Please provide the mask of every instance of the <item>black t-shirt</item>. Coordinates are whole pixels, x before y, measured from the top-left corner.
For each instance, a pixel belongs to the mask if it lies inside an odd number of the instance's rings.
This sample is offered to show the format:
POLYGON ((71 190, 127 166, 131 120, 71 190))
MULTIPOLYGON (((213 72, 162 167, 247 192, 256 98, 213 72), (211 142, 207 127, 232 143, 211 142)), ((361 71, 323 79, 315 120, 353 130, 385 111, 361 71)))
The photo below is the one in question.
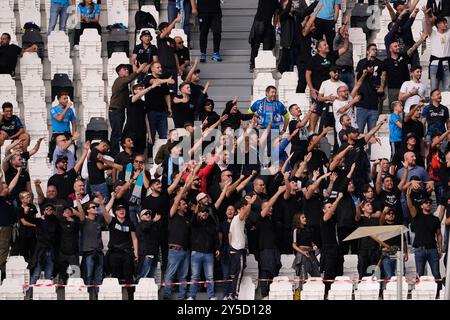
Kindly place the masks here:
POLYGON ((167 191, 168 190, 162 190, 161 194, 157 197, 152 196, 151 194, 144 198, 141 204, 143 210, 144 209, 149 209, 161 215, 161 221, 165 224, 167 225, 170 208, 170 197, 167 191))
POLYGON ((419 209, 416 216, 412 219, 411 228, 415 233, 415 237, 413 245, 414 248, 423 247, 430 249, 437 248, 436 237, 436 231, 441 228, 441 224, 439 218, 432 214, 426 215, 419 209))
POLYGON ((281 6, 278 0, 259 0, 258 3, 257 11, 255 16, 255 20, 258 21, 271 21, 272 18, 276 10, 282 9, 281 8, 281 6))
POLYGON ((321 233, 322 248, 326 247, 327 246, 333 245, 337 246, 338 245, 336 237, 336 220, 335 215, 330 219, 325 222, 322 218, 321 233))
POLYGON ((320 150, 315 149, 311 151, 312 157, 311 155, 311 159, 307 164, 308 170, 309 172, 313 172, 314 170, 318 170, 323 175, 324 171, 323 167, 327 165, 329 161, 329 160, 324 152, 320 150))
POLYGON ((125 175, 126 167, 129 163, 133 163, 133 159, 135 155, 133 152, 131 155, 125 152, 126 151, 122 151, 115 157, 114 162, 117 164, 119 164, 123 166, 123 170, 118 172, 118 179, 124 181, 125 179, 125 175))
POLYGON ((424 127, 423 123, 419 120, 415 121, 411 119, 407 121, 403 120, 402 127, 402 136, 406 138, 406 136, 410 133, 414 133, 415 136, 421 140, 425 135, 424 127))
POLYGON ((228 236, 230 228, 231 222, 226 221, 222 221, 219 226, 219 231, 222 235, 222 244, 221 249, 224 250, 229 247, 229 240, 228 236))
POLYGON ((98 149, 94 148, 93 148, 90 154, 89 159, 87 165, 89 177, 89 183, 92 185, 96 185, 100 184, 105 183, 105 179, 104 170, 102 170, 98 169, 97 164, 98 163, 103 163, 97 158, 100 153, 101 153, 98 149))
MULTIPOLYGON (((168 107, 165 98, 166 95, 170 95, 169 88, 167 84, 163 84, 156 87, 148 92, 145 96, 146 111, 164 112, 168 112, 168 107)), ((146 88, 151 86, 150 81, 151 80, 156 78, 150 74, 143 81, 146 87, 146 88)))
MULTIPOLYGON (((370 237, 363 237, 365 238, 360 238, 359 243, 359 247, 360 249, 371 250, 377 249, 379 246, 377 242, 370 237)), ((379 219, 375 218, 368 218, 362 215, 359 221, 359 226, 362 227, 375 226, 379 226, 379 219)))
POLYGON ((408 65, 410 62, 410 57, 406 54, 401 54, 398 59, 394 59, 391 57, 386 58, 384 62, 384 67, 383 67, 386 72, 387 78, 387 84, 390 89, 400 89, 403 82, 410 80, 410 74, 408 65))
MULTIPOLYGON (((304 128, 300 128, 298 134, 292 137, 291 142, 292 146, 296 148, 296 149, 307 150, 308 140, 308 132, 306 127, 302 127, 304 128)), ((291 120, 289 123, 289 133, 291 134, 296 130, 297 126, 298 120, 291 120)))
POLYGON ((73 186, 78 176, 78 175, 74 168, 72 168, 72 169, 62 174, 56 174, 51 177, 48 181, 48 185, 52 185, 55 186, 58 191, 58 197, 59 199, 68 200, 70 193, 71 195, 74 191, 73 186))
POLYGON ((58 229, 58 221, 56 215, 51 215, 49 216, 45 216, 45 219, 36 219, 36 235, 37 245, 36 243, 37 248, 53 248, 57 245, 58 229))
POLYGON ((25 211, 22 206, 20 206, 16 209, 17 211, 17 218, 19 222, 19 232, 21 236, 28 237, 34 237, 35 235, 35 227, 31 227, 23 225, 21 221, 21 219, 23 219, 27 222, 32 224, 36 224, 37 219, 36 216, 37 212, 37 208, 32 204, 30 204, 28 213, 25 213, 25 211))
POLYGON ((109 225, 108 224, 110 239, 109 238, 108 249, 113 249, 129 253, 132 253, 133 247, 131 233, 136 231, 133 223, 128 219, 127 219, 122 223, 117 220, 117 218, 113 217, 109 225))
POLYGON ((135 134, 139 135, 133 138, 137 139, 143 135, 145 140, 146 126, 145 120, 146 118, 146 105, 144 101, 140 99, 133 104, 130 99, 126 109, 127 119, 125 126, 123 130, 125 132, 128 134, 135 134))
MULTIPOLYGON (((195 104, 191 96, 191 98, 187 101, 189 102, 179 102, 177 103, 173 102, 172 111, 173 111, 174 121, 179 120, 177 122, 183 123, 188 121, 193 122, 195 122, 194 121, 195 104)), ((183 99, 183 95, 178 95, 177 98, 179 99, 183 99)), ((177 125, 177 123, 174 124, 177 125)))
POLYGON ((275 226, 271 216, 262 217, 259 213, 256 223, 256 227, 258 231, 258 235, 259 239, 258 244, 258 248, 260 251, 266 249, 277 249, 277 238, 275 226))
POLYGON ((305 246, 312 247, 312 245, 314 241, 314 232, 307 226, 306 225, 303 229, 299 228, 294 229, 293 234, 293 242, 298 246, 305 246))
POLYGON ((199 14, 214 14, 221 13, 221 9, 220 0, 198 0, 197 3, 197 9, 199 14))
POLYGON ((186 249, 190 247, 190 223, 187 217, 179 215, 177 212, 173 217, 169 218, 168 231, 168 243, 181 246, 186 249))
POLYGON ((16 216, 12 202, 5 197, 0 197, 0 227, 7 226, 11 226, 16 220, 16 216))
MULTIPOLYGON (((316 46, 317 44, 317 40, 313 37, 312 33, 309 33, 309 34, 305 36, 300 32, 300 44, 299 61, 304 63, 308 63, 311 59, 311 58, 317 54, 316 46)), ((321 88, 315 88, 318 90, 321 88)))
POLYGON ((188 48, 184 46, 183 47, 182 49, 176 50, 177 58, 178 56, 178 61, 180 66, 184 64, 185 62, 190 60, 190 53, 188 48))
POLYGON ((336 220, 338 227, 355 227, 355 221, 356 209, 354 200, 351 194, 344 192, 344 196, 337 207, 335 212, 336 220))
POLYGON ((137 55, 137 60, 138 64, 151 63, 153 60, 153 56, 158 56, 158 50, 155 46, 151 44, 146 48, 144 48, 144 46, 141 42, 141 44, 135 46, 135 47, 132 53, 137 55))
POLYGON ((8 134, 8 138, 9 137, 17 133, 23 126, 21 120, 15 115, 14 115, 9 119, 3 118, 3 119, 0 125, 0 131, 4 131, 8 134))
MULTIPOLYGON (((23 191, 27 191, 27 183, 30 182, 30 176, 28 171, 23 169, 22 168, 18 181, 16 185, 10 192, 9 197, 12 199, 16 199, 18 200, 19 193, 23 191)), ((8 169, 5 173, 5 180, 7 183, 9 185, 16 175, 18 170, 14 168, 10 165, 8 169)))
POLYGON ((320 226, 323 214, 322 215, 322 210, 323 198, 321 194, 315 194, 309 199, 303 199, 303 210, 306 214, 307 222, 309 226, 320 226))
POLYGON ((19 55, 21 54, 22 48, 21 48, 14 44, 10 44, 7 46, 0 46, 0 66, 5 67, 10 67, 12 72, 13 71, 15 70, 11 69, 16 66, 17 60, 19 55))
POLYGON ((63 217, 58 217, 60 234, 60 238, 59 251, 66 255, 74 255, 78 253, 79 234, 80 228, 80 220, 76 217, 74 217, 74 221, 69 221, 63 217))
POLYGON ((168 68, 169 70, 173 71, 177 69, 177 66, 175 58, 176 51, 175 42, 172 38, 169 37, 161 38, 159 34, 157 37, 157 42, 159 53, 159 63, 160 61, 162 68, 163 66, 163 72, 166 72, 168 68))
POLYGON ((371 74, 368 74, 364 80, 359 91, 359 92, 363 94, 363 99, 355 105, 356 107, 360 107, 372 110, 378 110, 379 98, 377 93, 377 89, 381 83, 381 75, 384 70, 383 67, 383 62, 378 59, 371 61, 369 61, 365 58, 359 61, 356 69, 358 74, 358 79, 362 76, 363 70, 367 68, 373 66, 375 71, 371 74))
POLYGON ((309 60, 306 69, 312 71, 312 75, 311 75, 313 87, 318 91, 323 81, 329 79, 329 68, 336 63, 335 62, 339 57, 338 51, 331 51, 325 58, 318 54, 317 54, 309 60))
MULTIPOLYGON (((353 145, 353 149, 348 152, 345 157, 344 161, 346 170, 350 170, 352 164, 355 163, 356 169, 355 167, 355 172, 354 177, 358 177, 357 175, 364 172, 370 165, 367 154, 365 150, 365 147, 367 143, 364 138, 359 138, 361 139, 356 140, 353 145)), ((348 142, 344 142, 339 149, 338 152, 340 152, 344 150, 348 147, 349 143, 348 142)), ((363 179, 362 174, 358 179, 363 179)))
POLYGON ((378 197, 380 203, 384 210, 384 207, 388 207, 392 209, 396 212, 395 219, 395 223, 397 224, 401 224, 403 219, 403 216, 401 202, 401 195, 400 191, 396 188, 392 189, 394 190, 387 192, 389 191, 382 190, 380 193, 378 197))

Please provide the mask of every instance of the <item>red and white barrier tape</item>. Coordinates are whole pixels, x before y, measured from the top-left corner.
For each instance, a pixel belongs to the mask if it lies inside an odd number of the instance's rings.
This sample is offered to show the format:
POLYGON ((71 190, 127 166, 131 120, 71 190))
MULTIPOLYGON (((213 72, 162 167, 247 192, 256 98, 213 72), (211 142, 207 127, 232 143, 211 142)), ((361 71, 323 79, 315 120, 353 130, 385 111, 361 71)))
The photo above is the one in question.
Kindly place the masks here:
MULTIPOLYGON (((333 282, 348 283, 371 282, 387 283, 385 282, 397 282, 397 280, 385 279, 381 279, 377 280, 373 279, 369 280, 368 279, 340 280, 332 280, 324 279, 320 280, 314 279, 290 279, 286 280, 279 280, 275 282, 284 282, 299 283, 314 282, 335 283, 333 282)), ((231 280, 215 280, 213 281, 189 281, 181 282, 161 283, 161 286, 190 285, 193 284, 204 284, 208 285, 208 283, 224 283, 233 281, 231 280)), ((81 285, 79 286, 75 285, 53 284, 35 284, 33 285, 24 285, 23 287, 27 289, 31 287, 74 287, 85 288, 98 287, 101 285, 81 285)), ((417 278, 407 278, 404 280, 408 283, 431 282, 442 282, 444 279, 424 280, 420 280, 417 278)), ((256 279, 256 282, 274 282, 274 279, 256 279)), ((137 286, 137 284, 122 284, 121 287, 128 288, 137 286)))

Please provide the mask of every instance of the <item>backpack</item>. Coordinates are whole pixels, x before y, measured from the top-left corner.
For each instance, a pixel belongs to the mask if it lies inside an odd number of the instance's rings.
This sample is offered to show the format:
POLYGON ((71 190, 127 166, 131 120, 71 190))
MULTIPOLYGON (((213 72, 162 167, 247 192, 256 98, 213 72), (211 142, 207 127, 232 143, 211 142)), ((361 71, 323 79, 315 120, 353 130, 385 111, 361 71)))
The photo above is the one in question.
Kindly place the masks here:
POLYGON ((157 24, 155 19, 151 13, 142 11, 137 11, 135 15, 135 22, 136 30, 139 30, 145 28, 151 28, 155 29, 157 28, 157 24))

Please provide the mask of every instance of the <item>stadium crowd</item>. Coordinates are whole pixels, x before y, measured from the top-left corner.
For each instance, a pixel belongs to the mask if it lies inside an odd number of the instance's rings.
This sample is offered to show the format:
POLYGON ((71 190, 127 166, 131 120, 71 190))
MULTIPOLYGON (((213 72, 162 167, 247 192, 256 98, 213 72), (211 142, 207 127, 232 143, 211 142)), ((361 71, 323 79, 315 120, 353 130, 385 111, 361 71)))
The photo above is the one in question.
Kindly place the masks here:
MULTIPOLYGON (((260 0, 250 34, 252 71, 261 42, 265 51, 275 48, 276 27, 280 26, 279 72, 298 70, 298 93, 309 87, 311 102, 305 115, 298 104, 287 106, 277 99, 277 87, 267 86, 266 95, 249 106, 238 106, 239 97, 228 100, 222 115, 214 111, 214 100, 208 96, 209 83, 201 80, 199 66, 206 60, 206 45, 209 28, 214 34, 213 62, 220 62, 221 0, 168 1, 171 21, 159 23, 156 47, 152 45, 150 32, 142 32, 128 64, 118 65, 109 106, 110 141, 85 142, 77 154, 72 145, 81 139, 76 116, 67 92, 58 92, 58 103, 50 109, 53 145, 50 151, 53 173, 44 191, 39 180, 30 181, 27 162, 39 149, 41 140, 29 150, 30 138, 10 102, 3 103, 0 118, 0 144, 12 140, 4 149, 0 189, 0 265, 3 278, 8 255, 23 255, 29 264, 32 285, 44 271, 46 279, 58 278, 61 283, 67 281, 66 267, 80 264, 86 285, 99 284, 105 276, 117 277, 125 284, 136 283, 141 277, 154 277, 159 261, 163 277, 165 299, 171 299, 175 282, 207 280, 208 299, 216 299, 214 280, 226 279, 224 299, 237 299, 248 253, 256 255, 260 279, 271 279, 279 274, 281 254, 295 254, 294 268, 299 276, 319 276, 331 280, 343 273, 343 255, 357 253, 359 278, 366 276, 370 266, 381 265, 384 279, 395 275, 395 254, 400 248, 400 236, 384 241, 369 237, 347 242, 342 241, 360 226, 405 225, 411 229, 405 240, 412 242, 418 276, 424 275, 427 262, 435 279, 442 279, 439 261, 447 245, 450 222, 450 150, 448 143, 450 124, 448 108, 442 104, 441 92, 449 90, 450 34, 447 18, 450 14, 445 1, 430 0, 420 13, 418 1, 386 3, 393 17, 385 38, 387 57, 383 62, 376 57, 379 49, 375 44, 367 44, 367 56, 354 67, 352 49, 348 34, 349 15, 344 13, 342 27, 335 29, 340 10, 340 0, 318 0, 307 6, 304 0, 260 0), (191 14, 199 17, 201 58, 191 60, 188 45, 180 37, 170 38, 174 26, 189 19, 191 14), (370 161, 371 144, 380 143, 376 132, 388 125, 392 156, 370 161), (423 79, 417 50, 427 38, 431 38, 430 80, 423 79), (416 43, 412 37, 411 28, 417 14, 425 14, 424 32, 416 43), (325 136, 333 135, 331 158, 321 149, 325 136), (385 97, 391 109, 388 120, 378 120, 385 97), (108 251, 103 253, 102 230, 109 230, 108 251), (153 154, 157 134, 168 141, 153 154), (168 120, 171 116, 176 129, 168 130, 168 120), (441 222, 446 224, 445 240, 441 232, 441 222), (178 136, 179 128, 186 129, 187 136, 178 136), (35 184, 37 199, 33 196, 31 184, 35 184), (81 175, 85 161, 88 175, 81 175)), ((11 36, 4 33, 1 38, 1 72, 10 73, 23 49, 9 43, 11 36)), ((88 0, 79 5, 82 22, 76 41, 84 28, 99 28, 100 5, 88 0)), ((178 285, 178 299, 197 298, 198 284, 178 285)), ((65 19, 62 8, 69 5, 69 0, 53 0, 51 13, 65 19)), ((262 298, 268 298, 270 281, 261 281, 262 298)), ((55 27, 56 18, 52 15, 49 32, 55 27)))

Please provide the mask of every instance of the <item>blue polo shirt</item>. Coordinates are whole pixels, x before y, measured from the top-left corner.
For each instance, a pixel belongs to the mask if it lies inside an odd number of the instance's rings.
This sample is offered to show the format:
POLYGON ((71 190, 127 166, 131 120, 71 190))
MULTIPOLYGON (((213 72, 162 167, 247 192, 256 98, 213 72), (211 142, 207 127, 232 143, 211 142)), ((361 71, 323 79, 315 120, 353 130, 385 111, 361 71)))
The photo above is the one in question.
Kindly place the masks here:
POLYGON ((52 125, 52 131, 53 133, 57 133, 70 132, 70 122, 74 122, 76 121, 76 117, 74 113, 73 109, 70 108, 66 113, 62 121, 56 121, 55 116, 60 114, 64 111, 63 110, 58 104, 50 109, 50 114, 52 125))
MULTIPOLYGON (((341 4, 341 0, 321 0, 320 2, 324 5, 318 14, 317 17, 318 18, 326 20, 333 20, 334 18, 334 7, 335 5, 339 5, 341 4)), ((317 6, 315 10, 316 12, 317 10, 317 6)))

